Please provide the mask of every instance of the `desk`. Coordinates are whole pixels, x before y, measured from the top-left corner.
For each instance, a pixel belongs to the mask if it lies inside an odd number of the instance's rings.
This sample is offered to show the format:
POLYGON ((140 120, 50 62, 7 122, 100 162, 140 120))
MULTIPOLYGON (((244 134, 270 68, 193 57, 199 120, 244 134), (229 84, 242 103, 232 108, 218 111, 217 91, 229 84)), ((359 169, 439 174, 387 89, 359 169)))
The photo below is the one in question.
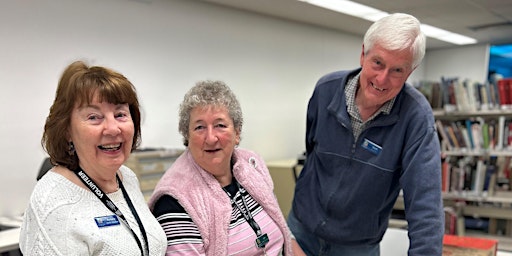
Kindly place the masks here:
POLYGON ((0 231, 0 253, 15 250, 19 248, 19 242, 20 230, 22 230, 19 227, 10 229, 0 231))
POLYGON ((16 250, 19 248, 20 227, 22 223, 22 216, 16 217, 8 217, 0 216, 0 253, 16 250))

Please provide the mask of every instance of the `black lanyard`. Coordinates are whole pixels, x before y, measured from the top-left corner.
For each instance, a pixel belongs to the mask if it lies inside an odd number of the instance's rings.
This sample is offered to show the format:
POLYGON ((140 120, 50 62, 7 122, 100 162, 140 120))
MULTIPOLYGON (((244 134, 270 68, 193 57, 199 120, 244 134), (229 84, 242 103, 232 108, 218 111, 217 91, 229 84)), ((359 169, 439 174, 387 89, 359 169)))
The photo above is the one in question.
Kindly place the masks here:
POLYGON ((124 187, 119 177, 116 172, 116 178, 122 191, 124 197, 127 202, 130 209, 133 215, 137 222, 144 239, 147 254, 145 254, 141 243, 139 238, 134 231, 130 226, 124 215, 120 210, 96 184, 81 168, 79 165, 78 167, 74 172, 87 187, 102 201, 105 206, 123 220, 123 221, 130 230, 136 241, 141 251, 141 256, 149 255, 149 251, 147 235, 145 231, 144 227, 137 212, 124 187))
POLYGON ((238 203, 234 200, 229 192, 223 187, 223 189, 227 194, 231 201, 232 205, 236 206, 242 214, 244 218, 248 223, 256 234, 257 237, 255 241, 258 248, 264 248, 265 246, 269 241, 268 235, 266 233, 264 234, 263 235, 261 229, 257 223, 254 219, 252 215, 240 188, 240 187, 239 183, 235 180, 234 179, 235 184, 236 184, 241 197, 243 203, 244 209, 238 205, 238 203))

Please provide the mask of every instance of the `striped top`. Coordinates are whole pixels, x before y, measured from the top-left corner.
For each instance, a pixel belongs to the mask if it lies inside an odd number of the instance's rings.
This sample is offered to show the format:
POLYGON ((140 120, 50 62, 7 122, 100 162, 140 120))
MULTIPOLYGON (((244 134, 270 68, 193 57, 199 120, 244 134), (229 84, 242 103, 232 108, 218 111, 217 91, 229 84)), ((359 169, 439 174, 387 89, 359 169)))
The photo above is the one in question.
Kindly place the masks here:
MULTIPOLYGON (((243 207, 242 196, 244 197, 251 214, 260 227, 263 234, 267 234, 269 238, 269 242, 264 249, 257 247, 255 243, 256 236, 255 232, 250 226, 243 216, 238 207, 232 205, 231 219, 228 230, 228 255, 270 255, 281 255, 284 241, 283 236, 275 222, 270 218, 264 210, 242 186, 239 191, 234 181, 224 188, 231 194, 239 206, 243 207)), ((154 207, 153 213, 163 228, 166 235, 168 245, 166 255, 205 255, 205 250, 201 236, 197 226, 176 199, 168 195, 164 195, 156 203, 154 207)))

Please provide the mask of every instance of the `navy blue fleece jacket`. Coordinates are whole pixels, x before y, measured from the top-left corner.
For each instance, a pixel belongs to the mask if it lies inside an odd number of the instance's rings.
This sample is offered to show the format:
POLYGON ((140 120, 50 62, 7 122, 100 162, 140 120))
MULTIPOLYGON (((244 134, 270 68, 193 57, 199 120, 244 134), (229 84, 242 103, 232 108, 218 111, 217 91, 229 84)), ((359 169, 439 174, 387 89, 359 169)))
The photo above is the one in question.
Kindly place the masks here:
POLYGON ((389 115, 379 114, 355 141, 353 134, 344 91, 348 78, 356 75, 361 69, 349 71, 340 71, 329 74, 320 79, 308 104, 306 138, 307 159, 296 185, 293 210, 299 221, 309 230, 325 240, 342 245, 359 245, 379 243, 385 233, 393 206, 402 188, 410 242, 409 255, 441 255, 444 229, 444 218, 441 191, 441 169, 440 148, 431 107, 425 97, 413 87, 406 83, 397 96, 393 107, 389 115))

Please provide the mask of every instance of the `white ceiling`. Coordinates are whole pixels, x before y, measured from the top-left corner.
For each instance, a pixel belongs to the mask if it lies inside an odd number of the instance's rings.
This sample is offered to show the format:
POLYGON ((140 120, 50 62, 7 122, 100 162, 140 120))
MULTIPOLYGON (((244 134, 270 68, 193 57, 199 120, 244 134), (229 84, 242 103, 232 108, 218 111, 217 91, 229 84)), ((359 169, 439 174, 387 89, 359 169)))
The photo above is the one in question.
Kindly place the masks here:
MULTIPOLYGON (((474 38, 478 40, 478 44, 497 44, 512 43, 512 0, 506 0, 380 0, 353 0, 357 2, 391 13, 400 12, 412 14, 418 18, 422 23, 434 26, 474 38)), ((284 19, 316 25, 362 36, 372 22, 328 10, 295 0, 199 0, 203 1, 284 19)), ((451 47, 455 45, 434 39, 428 37, 427 44, 428 49, 451 47)))

